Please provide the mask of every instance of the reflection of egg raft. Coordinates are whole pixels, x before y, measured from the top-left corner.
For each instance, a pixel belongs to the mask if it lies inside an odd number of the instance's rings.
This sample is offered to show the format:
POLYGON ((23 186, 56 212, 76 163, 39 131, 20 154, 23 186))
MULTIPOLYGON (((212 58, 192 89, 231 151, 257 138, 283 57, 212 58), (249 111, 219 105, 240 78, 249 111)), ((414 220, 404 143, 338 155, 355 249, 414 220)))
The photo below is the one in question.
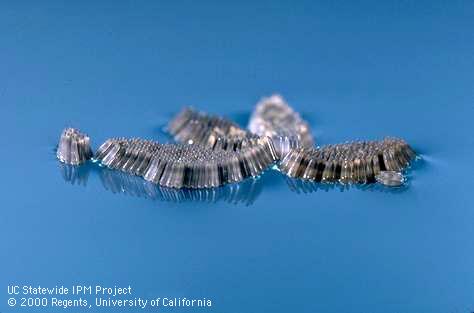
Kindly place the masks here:
POLYGON ((392 171, 382 171, 377 175, 375 177, 376 181, 384 185, 392 187, 396 187, 401 186, 405 182, 405 178, 404 177, 400 172, 392 171))
POLYGON ((87 135, 82 133, 78 130, 73 128, 66 128, 62 133, 60 139, 57 150, 57 157, 61 162, 72 165, 78 165, 83 163, 88 160, 92 157, 92 151, 90 145, 90 139, 87 135))
POLYGON ((281 171, 291 177, 306 179, 318 182, 363 183, 372 183, 377 182, 390 186, 399 186, 403 184, 404 180, 403 176, 400 172, 409 166, 410 162, 414 160, 416 155, 412 149, 404 140, 396 138, 385 138, 384 140, 376 141, 357 142, 323 146, 315 149, 297 149, 293 150, 281 161, 280 166, 281 171))
POLYGON ((180 189, 164 187, 145 181, 140 177, 123 172, 106 168, 102 168, 100 172, 100 179, 104 188, 113 193, 146 198, 152 200, 177 202, 176 203, 189 201, 193 201, 215 203, 219 201, 223 201, 234 204, 241 203, 249 205, 253 203, 262 190, 262 182, 258 179, 249 179, 239 184, 230 184, 217 188, 195 189, 180 189))

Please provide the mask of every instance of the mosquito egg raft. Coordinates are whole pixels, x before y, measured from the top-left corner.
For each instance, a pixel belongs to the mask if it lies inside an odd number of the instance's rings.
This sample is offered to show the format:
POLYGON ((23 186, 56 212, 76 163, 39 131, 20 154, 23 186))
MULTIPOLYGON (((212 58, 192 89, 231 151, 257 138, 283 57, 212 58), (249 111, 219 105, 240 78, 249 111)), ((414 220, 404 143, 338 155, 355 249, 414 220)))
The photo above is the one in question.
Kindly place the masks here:
POLYGON ((66 128, 62 132, 57 149, 57 158, 62 162, 66 164, 73 165, 79 165, 89 160, 92 156, 92 151, 90 145, 90 138, 86 134, 82 133, 78 130, 73 128, 66 128))

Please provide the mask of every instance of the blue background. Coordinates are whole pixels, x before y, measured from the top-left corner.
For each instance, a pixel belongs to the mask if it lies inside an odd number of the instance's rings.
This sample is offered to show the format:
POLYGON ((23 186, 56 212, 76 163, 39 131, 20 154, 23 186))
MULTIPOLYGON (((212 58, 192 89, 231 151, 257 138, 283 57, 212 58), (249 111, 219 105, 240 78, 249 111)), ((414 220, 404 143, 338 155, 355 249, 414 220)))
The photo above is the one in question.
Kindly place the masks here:
POLYGON ((28 312, 36 310, 7 307, 7 284, 71 285, 76 284, 132 285, 138 297, 211 297, 214 312, 466 312, 474 311, 474 203, 473 199, 474 9, 473 1, 360 1, 244 2, 192 1, 179 2, 98 1, 65 2, 1 1, 0 6, 0 89, 2 165, 0 224, 0 312, 28 312), (95 148, 110 136, 137 136, 165 140, 161 127, 184 105, 193 105, 202 110, 226 115, 244 125, 257 99, 277 91, 310 121, 319 145, 354 139, 374 139, 389 135, 405 138, 423 157, 409 174, 409 186, 393 191, 378 187, 341 189, 323 188, 313 192, 295 192, 277 172, 268 172, 256 182, 258 192, 251 202, 164 201, 112 192, 101 182, 102 172, 95 166, 85 167, 86 185, 73 184, 62 178, 62 170, 53 153, 63 127, 74 126, 90 134, 95 148))

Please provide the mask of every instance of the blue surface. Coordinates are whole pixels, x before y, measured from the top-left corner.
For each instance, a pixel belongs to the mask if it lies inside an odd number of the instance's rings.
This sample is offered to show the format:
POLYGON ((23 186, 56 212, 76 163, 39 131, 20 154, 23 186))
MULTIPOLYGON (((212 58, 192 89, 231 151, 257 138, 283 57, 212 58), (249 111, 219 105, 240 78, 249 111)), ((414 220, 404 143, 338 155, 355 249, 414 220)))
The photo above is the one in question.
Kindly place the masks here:
MULTIPOLYGON (((0 233, 2 255, 0 266, 0 312, 61 312, 65 310, 8 308, 7 284, 25 284, 50 286, 79 284, 132 285, 137 296, 205 297, 213 300, 213 307, 202 312, 466 312, 474 311, 474 210, 473 191, 474 3, 470 1, 368 1, 339 4, 328 1, 239 3, 189 2, 177 4, 155 2, 72 2, 44 1, 40 4, 5 1, 0 4, 0 95, 2 163, 0 233), (63 127, 76 126, 90 135, 95 147, 110 136, 135 136, 164 139, 160 129, 181 106, 191 104, 200 109, 234 118, 244 125, 257 99, 278 91, 310 121, 319 145, 354 139, 374 139, 389 135, 405 138, 424 158, 410 173, 409 187, 394 192, 383 188, 320 189, 311 193, 294 192, 280 174, 269 171, 235 201, 228 204, 226 190, 216 202, 186 201, 181 203, 114 193, 97 166, 85 167, 81 176, 86 186, 67 182, 53 151, 63 127)), ((116 312, 134 312, 139 310, 124 308, 116 312)))

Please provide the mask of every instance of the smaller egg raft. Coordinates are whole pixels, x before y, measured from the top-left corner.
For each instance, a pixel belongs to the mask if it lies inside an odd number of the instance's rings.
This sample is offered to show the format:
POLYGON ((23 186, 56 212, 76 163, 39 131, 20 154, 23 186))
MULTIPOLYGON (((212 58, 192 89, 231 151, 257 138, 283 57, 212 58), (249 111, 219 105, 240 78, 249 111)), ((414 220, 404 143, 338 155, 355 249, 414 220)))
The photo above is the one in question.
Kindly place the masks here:
POLYGON ((272 143, 268 138, 258 139, 247 142, 245 146, 237 151, 220 149, 213 149, 200 145, 174 144, 161 144, 152 140, 116 138, 108 140, 99 147, 94 159, 109 168, 119 170, 135 175, 141 176, 146 180, 162 186, 174 188, 207 188, 220 186, 229 183, 239 182, 248 177, 256 177, 277 160, 272 143))
POLYGON ((258 103, 252 115, 252 119, 249 125, 249 130, 242 129, 239 125, 230 120, 220 116, 212 115, 197 111, 189 107, 185 108, 180 112, 168 123, 167 130, 178 143, 198 144, 215 149, 219 148, 227 150, 232 149, 238 149, 242 142, 263 137, 268 137, 272 140, 278 158, 282 159, 291 149, 295 149, 301 147, 311 147, 313 143, 308 124, 303 120, 299 116, 292 108, 288 106, 280 96, 276 95, 264 99, 258 103))
POLYGON ((93 154, 90 145, 90 138, 86 134, 82 133, 78 130, 73 128, 67 128, 63 130, 60 138, 56 154, 58 159, 62 162, 66 164, 73 165, 79 165, 85 162, 91 158, 93 154))
POLYGON ((172 134, 177 142, 187 144, 201 145, 212 150, 218 150, 239 151, 248 149, 262 144, 268 152, 272 154, 272 158, 277 159, 274 142, 267 138, 258 136, 240 128, 237 124, 223 117, 212 115, 197 111, 189 107, 184 109, 173 118, 169 123, 167 128, 170 134, 172 134))
POLYGON ((260 136, 267 136, 274 140, 276 149, 282 157, 292 149, 301 147, 308 148, 313 147, 314 142, 309 125, 306 121, 302 119, 300 115, 290 107, 286 101, 279 95, 272 95, 272 96, 264 98, 257 104, 251 116, 248 127, 251 132, 260 136))
POLYGON ((416 155, 412 148, 403 139, 393 138, 386 138, 380 141, 367 141, 355 142, 324 146, 319 148, 309 149, 302 148, 293 150, 280 162, 280 170, 290 177, 306 179, 311 181, 332 183, 337 182, 346 184, 353 183, 359 183, 361 184, 378 182, 389 186, 398 186, 404 183, 403 175, 400 172, 407 168, 411 162, 415 159, 416 155))
POLYGON ((172 119, 169 123, 167 129, 177 142, 191 144, 198 144, 206 146, 213 147, 218 139, 219 138, 228 138, 226 139, 253 137, 249 132, 243 129, 237 124, 225 118, 219 116, 211 115, 197 111, 189 107, 185 108, 172 119))

